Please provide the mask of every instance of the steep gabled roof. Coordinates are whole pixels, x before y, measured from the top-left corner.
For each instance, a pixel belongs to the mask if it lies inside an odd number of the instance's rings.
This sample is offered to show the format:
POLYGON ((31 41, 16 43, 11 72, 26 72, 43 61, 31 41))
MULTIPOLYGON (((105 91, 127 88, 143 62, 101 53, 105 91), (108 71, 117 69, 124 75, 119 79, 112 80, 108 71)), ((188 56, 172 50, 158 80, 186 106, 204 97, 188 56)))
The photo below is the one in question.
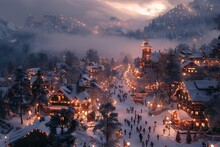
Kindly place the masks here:
POLYGON ((46 134, 50 134, 48 133, 50 132, 48 127, 45 126, 46 123, 49 122, 49 117, 47 117, 46 116, 45 121, 40 121, 42 122, 38 121, 34 122, 33 124, 23 128, 15 132, 9 136, 8 144, 10 144, 14 142, 23 137, 29 133, 34 130, 39 130, 45 132, 46 134))
POLYGON ((198 89, 203 90, 201 89, 206 90, 208 90, 210 86, 211 87, 212 87, 216 89, 218 85, 218 81, 204 80, 195 80, 195 85, 196 85, 198 89))
POLYGON ((194 62, 190 60, 185 60, 187 61, 182 62, 180 66, 181 68, 182 69, 188 65, 192 63, 194 63, 194 62))
MULTIPOLYGON (((213 99, 213 95, 209 95, 207 94, 207 90, 201 89, 198 89, 197 85, 196 87, 196 80, 195 82, 191 81, 185 81, 184 83, 186 90, 187 90, 190 97, 193 102, 206 102, 210 100, 212 97, 213 99)), ((199 88, 203 88, 207 86, 203 85, 200 85, 202 86, 199 88)), ((202 81, 204 82, 207 80, 203 80, 202 79, 200 84, 202 84, 202 81)))
POLYGON ((0 98, 4 98, 7 93, 9 89, 9 87, 0 87, 0 92, 1 90, 0 97, 0 98))
POLYGON ((63 86, 59 89, 68 99, 73 100, 75 98, 76 98, 80 101, 84 101, 82 100, 87 99, 89 98, 89 94, 85 91, 80 92, 79 93, 78 88, 76 84, 70 84, 72 85, 67 85, 63 86))

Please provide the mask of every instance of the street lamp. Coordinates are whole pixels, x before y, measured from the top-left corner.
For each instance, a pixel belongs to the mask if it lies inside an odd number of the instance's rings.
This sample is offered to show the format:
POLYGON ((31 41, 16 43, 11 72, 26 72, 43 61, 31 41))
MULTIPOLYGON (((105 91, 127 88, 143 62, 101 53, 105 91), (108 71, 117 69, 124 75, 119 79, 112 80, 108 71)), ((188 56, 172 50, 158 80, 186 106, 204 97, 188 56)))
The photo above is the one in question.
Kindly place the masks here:
POLYGON ((122 146, 126 147, 130 147, 130 142, 125 142, 125 139, 124 141, 124 145, 122 146))
POLYGON ((170 131, 171 121, 168 122, 169 130, 169 134, 168 134, 170 137, 170 131))
POLYGON ((7 147, 7 136, 5 135, 4 139, 5 137, 5 142, 4 142, 6 147, 7 147))
POLYGON ((31 113, 30 109, 28 112, 29 116, 29 125, 31 121, 31 119, 32 111, 31 113))
POLYGON ((127 142, 127 147, 130 147, 130 142, 127 142))

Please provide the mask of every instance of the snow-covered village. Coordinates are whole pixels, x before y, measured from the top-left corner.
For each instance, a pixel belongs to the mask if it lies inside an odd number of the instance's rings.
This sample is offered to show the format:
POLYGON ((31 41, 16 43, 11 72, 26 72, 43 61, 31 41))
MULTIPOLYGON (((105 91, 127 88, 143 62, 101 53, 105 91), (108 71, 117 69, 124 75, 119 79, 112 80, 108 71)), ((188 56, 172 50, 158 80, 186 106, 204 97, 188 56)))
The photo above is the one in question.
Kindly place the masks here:
POLYGON ((8 1, 0 0, 0 147, 220 147, 220 9, 220 0, 123 0, 90 0, 86 1, 78 0, 40 0, 36 1, 26 0, 8 1))

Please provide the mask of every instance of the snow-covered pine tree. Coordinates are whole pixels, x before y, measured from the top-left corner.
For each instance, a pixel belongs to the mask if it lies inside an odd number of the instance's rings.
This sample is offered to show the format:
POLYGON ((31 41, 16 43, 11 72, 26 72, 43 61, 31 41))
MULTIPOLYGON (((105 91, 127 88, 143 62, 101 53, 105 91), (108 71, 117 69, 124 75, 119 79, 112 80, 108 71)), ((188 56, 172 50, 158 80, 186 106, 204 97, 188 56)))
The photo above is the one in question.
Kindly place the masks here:
POLYGON ((102 104, 99 109, 99 111, 101 114, 103 119, 100 120, 95 126, 93 130, 94 132, 98 130, 102 130, 100 131, 105 135, 106 141, 104 145, 110 147, 114 147, 118 146, 118 137, 114 136, 121 128, 121 124, 118 120, 118 114, 114 112, 116 108, 112 103, 105 103, 107 104, 102 104))
POLYGON ((47 100, 45 91, 43 86, 44 82, 42 76, 41 70, 38 70, 37 74, 36 75, 36 80, 33 82, 32 87, 33 100, 32 103, 33 105, 38 104, 38 106, 37 110, 39 117, 40 115, 40 108, 43 103, 46 104, 47 104, 47 100))
POLYGON ((22 66, 19 66, 16 71, 15 78, 15 80, 13 86, 10 88, 9 93, 7 97, 9 105, 10 108, 12 112, 17 113, 21 114, 20 115, 21 120, 21 124, 23 124, 23 117, 22 119, 23 113, 25 110, 26 112, 32 99, 32 96, 30 88, 30 82, 27 77, 27 75, 22 66))

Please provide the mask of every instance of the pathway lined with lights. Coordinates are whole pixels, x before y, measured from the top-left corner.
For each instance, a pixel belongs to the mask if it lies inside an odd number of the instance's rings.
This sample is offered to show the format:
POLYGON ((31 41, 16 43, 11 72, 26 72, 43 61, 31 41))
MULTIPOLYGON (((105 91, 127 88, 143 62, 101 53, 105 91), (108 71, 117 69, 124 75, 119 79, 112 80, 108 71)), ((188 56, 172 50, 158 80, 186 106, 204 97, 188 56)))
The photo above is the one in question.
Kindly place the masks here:
MULTIPOLYGON (((181 135, 181 138, 183 143, 180 143, 180 144, 175 141, 176 133, 173 129, 165 128, 165 126, 163 123, 164 116, 169 116, 168 110, 164 112, 159 115, 154 116, 154 115, 151 116, 147 114, 149 110, 147 106, 137 103, 132 102, 132 98, 129 93, 128 96, 125 102, 120 102, 118 98, 117 97, 118 94, 121 94, 119 90, 119 88, 117 88, 114 95, 112 97, 118 102, 114 105, 116 106, 116 111, 118 114, 118 118, 122 125, 122 130, 123 136, 121 140, 120 138, 120 146, 123 147, 129 147, 127 146, 134 147, 142 147, 142 143, 140 143, 139 134, 136 130, 136 127, 138 127, 142 126, 142 130, 145 128, 145 134, 141 131, 143 138, 144 144, 148 136, 149 133, 150 135, 150 140, 149 138, 148 146, 150 147, 151 140, 154 144, 154 147, 159 147, 157 146, 165 147, 163 146, 172 147, 183 147, 181 146, 188 147, 192 146, 197 147, 201 147, 201 142, 197 142, 192 144, 187 144, 185 143, 185 139, 186 135, 181 135), (131 121, 131 117, 135 118, 135 112, 136 110, 136 114, 141 116, 142 118, 142 122, 141 120, 138 126, 137 122, 137 118, 135 124, 132 122, 133 127, 132 132, 130 126, 129 126, 125 123, 125 119, 131 121), (129 108, 134 107, 134 112, 132 113, 127 113, 126 109, 131 109, 129 108), (148 130, 149 126, 151 126, 151 134, 148 130), (129 139, 129 132, 131 131, 131 137, 129 139), (157 139, 157 135, 159 135, 159 142, 157 139), (156 126, 154 131, 155 122, 156 120, 156 126), (147 125, 145 125, 145 121, 147 121, 147 125), (130 144, 131 145, 126 145, 126 144, 130 144), (165 133, 163 130, 165 129, 165 133), (125 131, 126 129, 126 133, 125 135, 125 131)), ((130 77, 128 75, 130 71, 130 64, 124 74, 123 79, 118 79, 116 85, 117 87, 122 86, 124 87, 120 89, 124 92, 128 93, 128 92, 132 87, 129 85, 130 81, 128 77, 130 77)), ((143 147, 146 147, 145 143, 143 147)), ((113 93, 114 89, 112 89, 113 93)))

